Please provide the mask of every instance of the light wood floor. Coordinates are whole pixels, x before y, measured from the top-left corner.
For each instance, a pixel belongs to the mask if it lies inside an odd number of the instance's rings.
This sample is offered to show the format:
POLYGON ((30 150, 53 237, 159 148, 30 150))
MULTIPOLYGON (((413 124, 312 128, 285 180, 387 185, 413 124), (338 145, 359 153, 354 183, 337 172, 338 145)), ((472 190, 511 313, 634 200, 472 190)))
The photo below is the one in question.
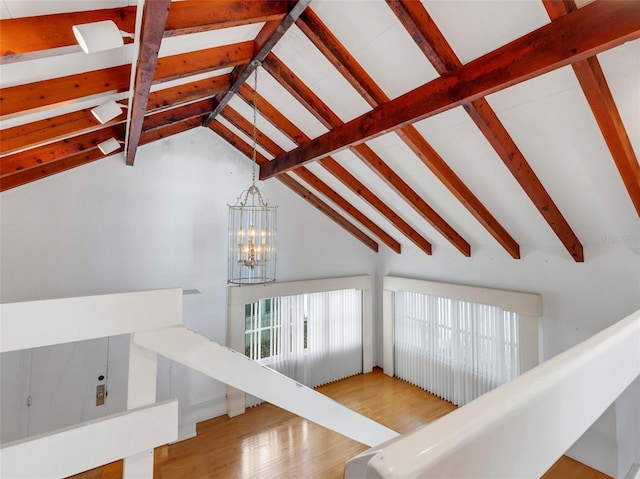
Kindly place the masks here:
MULTIPOLYGON (((209 478, 241 479, 250 478, 341 479, 346 461, 368 447, 266 403, 250 409, 243 415, 232 418, 223 416, 200 423, 197 428, 197 437, 156 449, 155 479, 209 478)), ((353 377, 318 388, 320 392, 357 411, 401 433, 407 433, 454 410, 455 406, 400 380, 388 377, 378 369, 371 373, 353 377)), ((605 479, 609 477, 567 457, 562 457, 543 477, 547 479, 605 479)), ((78 475, 72 479, 121 479, 123 462, 119 461, 78 475)))

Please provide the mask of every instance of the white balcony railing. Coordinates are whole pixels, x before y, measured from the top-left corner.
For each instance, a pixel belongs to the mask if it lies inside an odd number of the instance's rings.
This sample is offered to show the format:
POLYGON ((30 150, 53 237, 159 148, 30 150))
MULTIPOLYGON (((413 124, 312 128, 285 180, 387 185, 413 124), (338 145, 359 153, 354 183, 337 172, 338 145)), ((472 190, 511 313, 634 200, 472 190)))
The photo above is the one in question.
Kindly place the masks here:
POLYGON ((596 420, 640 374, 640 310, 629 316, 578 345, 534 368, 512 381, 490 392, 419 430, 391 441, 384 447, 365 452, 348 462, 345 477, 358 479, 447 477, 539 478, 596 420))

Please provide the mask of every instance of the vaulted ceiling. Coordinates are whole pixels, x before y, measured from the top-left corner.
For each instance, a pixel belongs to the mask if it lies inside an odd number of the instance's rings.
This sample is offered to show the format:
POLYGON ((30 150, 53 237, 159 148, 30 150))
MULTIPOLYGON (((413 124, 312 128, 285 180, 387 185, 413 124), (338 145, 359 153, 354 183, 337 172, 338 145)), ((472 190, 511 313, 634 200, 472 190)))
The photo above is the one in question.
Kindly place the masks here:
POLYGON ((352 0, 246 1, 208 0, 148 0, 140 6, 135 0, 41 1, 2 0, 0 4, 0 83, 0 189, 4 191, 105 157, 97 145, 113 137, 122 142, 123 167, 134 167, 139 146, 198 127, 206 128, 251 158, 254 101, 258 109, 256 137, 261 179, 283 183, 375 251, 382 244, 399 254, 408 241, 430 256, 435 244, 469 257, 477 244, 495 244, 515 260, 522 256, 521 247, 563 245, 569 258, 581 263, 585 258, 583 244, 637 241, 640 207, 640 168, 635 151, 640 147, 640 0, 576 4, 573 0, 483 1, 352 0), (112 19, 122 31, 134 34, 122 47, 86 55, 77 44, 71 26, 112 19), (110 99, 128 106, 124 113, 102 126, 89 111, 110 99))

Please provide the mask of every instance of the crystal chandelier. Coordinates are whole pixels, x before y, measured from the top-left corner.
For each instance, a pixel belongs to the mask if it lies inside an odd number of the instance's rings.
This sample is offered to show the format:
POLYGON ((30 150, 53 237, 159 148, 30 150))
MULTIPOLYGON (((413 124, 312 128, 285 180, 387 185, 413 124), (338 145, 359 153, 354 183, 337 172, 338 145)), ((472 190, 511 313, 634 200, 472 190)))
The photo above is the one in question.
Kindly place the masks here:
POLYGON ((276 250, 275 246, 276 232, 276 207, 268 205, 256 184, 256 168, 257 108, 256 104, 257 96, 257 76, 258 64, 254 63, 253 133, 252 154, 252 185, 239 196, 235 205, 229 205, 229 240, 228 263, 228 282, 235 284, 261 284, 275 281, 275 272, 276 250))

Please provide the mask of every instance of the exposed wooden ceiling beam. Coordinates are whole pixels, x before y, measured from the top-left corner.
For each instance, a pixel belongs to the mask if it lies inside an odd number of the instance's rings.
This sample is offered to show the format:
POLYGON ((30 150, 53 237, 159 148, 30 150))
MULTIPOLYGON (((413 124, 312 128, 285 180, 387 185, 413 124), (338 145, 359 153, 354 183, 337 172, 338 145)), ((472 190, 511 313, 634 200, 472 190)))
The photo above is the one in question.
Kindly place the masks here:
MULTIPOLYGON (((378 246, 377 242, 348 221, 326 203, 313 193, 307 189, 288 175, 281 175, 277 179, 287 186, 308 202, 315 208, 323 213, 375 252, 378 252, 378 246)), ((213 121, 208 127, 222 138, 248 157, 252 154, 251 146, 236 135, 218 121, 213 121)), ((255 161, 259 164, 264 164, 269 161, 264 156, 257 152, 255 161)))
POLYGON ((486 100, 480 99, 463 106, 465 110, 492 146, 536 208, 576 262, 584 262, 583 246, 575 233, 519 149, 486 100))
POLYGON ((296 23, 298 27, 316 47, 333 65, 360 95, 373 107, 390 101, 383 90, 373 81, 367 81, 371 78, 355 59, 344 47, 315 13, 312 9, 307 9, 300 17, 296 23))
MULTIPOLYGON (((130 64, 96 70, 73 75, 4 88, 0 97, 0 111, 2 116, 16 113, 103 93, 128 91, 130 84, 130 64)), ((248 62, 252 55, 253 42, 239 43, 210 49, 165 57, 159 60, 153 83, 157 84, 178 78, 182 78, 201 73, 209 72, 248 62)), ((218 85, 212 85, 214 92, 219 93, 218 85)), ((200 80, 197 84, 215 80, 200 80)), ((224 75, 224 81, 229 82, 229 77, 224 75)), ((192 81, 188 88, 194 86, 192 81)))
MULTIPOLYGON (((388 234, 329 186, 307 168, 302 167, 295 170, 295 174, 317 191, 322 194, 345 212, 351 216, 380 239, 385 244, 392 250, 397 253, 401 252, 401 244, 388 234)), ((253 124, 237 112, 228 105, 221 111, 221 116, 227 120, 251 139, 253 130, 253 124)), ((280 154, 285 151, 278 145, 258 129, 256 129, 256 142, 272 155, 280 154)))
POLYGON ((124 65, 93 71, 63 77, 10 87, 2 88, 2 94, 0 98, 0 111, 2 116, 51 105, 62 102, 72 101, 78 98, 109 92, 122 92, 129 89, 130 75, 130 65, 124 65))
MULTIPOLYGON (((48 162, 55 161, 74 155, 90 148, 94 148, 100 143, 112 137, 121 138, 125 135, 122 123, 114 125, 105 125, 98 130, 75 136, 59 141, 26 150, 0 158, 0 175, 12 174, 18 171, 40 166, 48 162)), ((159 129, 165 129, 176 123, 184 124, 186 120, 196 118, 200 119, 211 110, 212 100, 209 98, 170 109, 166 109, 156 113, 147 115, 144 122, 143 131, 147 133, 159 129)))
MULTIPOLYGON (((0 177, 0 192, 35 181, 40 179, 87 163, 105 158, 101 151, 95 145, 85 150, 81 151, 76 154, 62 158, 57 158, 53 160, 35 167, 18 171, 12 174, 0 177)), ((140 143, 142 145, 197 127, 201 126, 203 120, 205 115, 188 119, 184 121, 171 124, 142 133, 140 143)))
MULTIPOLYGON (((574 260, 580 262, 584 261, 583 246, 529 164, 486 99, 481 98, 464 105, 465 110, 480 130, 537 209, 547 222, 574 260)), ((386 0, 389 6, 403 24, 439 74, 443 75, 462 67, 462 63, 442 34, 437 26, 421 3, 402 0, 386 0)))
POLYGON ((34 168, 23 170, 7 176, 0 177, 0 192, 35 181, 90 162, 104 158, 104 156, 99 149, 93 148, 69 157, 47 163, 34 168))
POLYGON ((104 128, 91 114, 89 108, 17 126, 0 130, 0 157, 45 144, 104 128))
POLYGON ((125 140, 125 160, 127 165, 133 166, 141 134, 151 86, 155 75, 158 56, 168 13, 172 0, 152 0, 144 3, 144 7, 137 62, 135 68, 135 75, 132 98, 129 107, 129 117, 125 140))
POLYGON ((203 115, 187 119, 186 120, 173 123, 166 125, 160 128, 155 128, 149 131, 143 131, 141 135, 140 144, 143 145, 157 141, 194 128, 200 127, 206 115, 203 115))
POLYGON ((236 69, 232 73, 233 82, 229 90, 220 100, 217 106, 211 113, 203 125, 208 126, 236 93, 240 87, 249 77, 254 71, 257 66, 257 62, 262 62, 267 55, 276 44, 307 7, 311 0, 297 0, 290 10, 280 23, 273 30, 274 22, 267 23, 262 31, 269 31, 268 39, 263 41, 263 36, 259 34, 256 42, 259 46, 252 62, 236 69))
POLYGON ((73 45, 78 45, 72 31, 72 26, 106 20, 113 20, 122 31, 133 32, 135 27, 136 7, 123 7, 112 9, 106 9, 19 18, 0 20, 0 40, 1 56, 9 56, 31 52, 51 49, 73 45))
MULTIPOLYGON (((428 205, 424 199, 401 178, 370 148, 365 144, 361 144, 351 147, 351 151, 369 167, 398 194, 441 234, 446 238, 461 252, 466 256, 470 256, 470 244, 459 234, 432 208, 428 205)), ((290 93, 299 101, 320 121, 329 128, 340 126, 344 124, 335 113, 316 95, 287 67, 274 54, 270 54, 263 63, 263 67, 290 93)))
MULTIPOLYGON (((355 194, 359 196, 368 203, 382 215, 396 228, 424 252, 428 255, 432 254, 432 244, 403 219, 368 188, 331 157, 326 157, 319 161, 323 167, 333 175, 355 194)), ((276 128, 295 143, 301 143, 310 140, 307 136, 287 118, 262 97, 258 93, 256 102, 259 110, 264 117, 276 128)), ((245 84, 239 89, 238 94, 247 104, 252 105, 255 92, 245 84)))
POLYGON ((331 131, 276 158, 261 168, 260 177, 266 179, 280 174, 307 162, 318 159, 350 146, 358 144, 385 133, 480 98, 505 88, 583 59, 626 42, 640 37, 640 2, 632 0, 622 0, 615 2, 594 2, 485 55, 444 76, 438 78, 366 113, 331 131))
POLYGON ((143 131, 149 131, 157 128, 161 128, 177 122, 183 122, 191 118, 200 117, 210 112, 213 104, 213 99, 208 98, 170 109, 164 109, 157 112, 146 115, 143 124, 143 131))
POLYGON ((414 209, 421 216, 437 231, 443 236, 466 257, 471 257, 471 248, 469 243, 434 210, 422 199, 422 197, 394 172, 371 148, 364 144, 360 144, 350 150, 368 166, 398 194, 406 200, 414 209))
MULTIPOLYGON (((0 56, 9 56, 69 46, 78 44, 72 32, 72 26, 99 21, 113 20, 121 31, 133 32, 135 28, 136 6, 96 10, 0 20, 0 56)), ((168 37, 256 23, 275 21, 283 19, 287 13, 290 1, 256 1, 240 3, 234 0, 216 0, 214 5, 211 0, 191 0, 187 2, 176 2, 171 6, 163 36, 168 37)))
MULTIPOLYGON (((574 63, 572 67, 593 113, 632 202, 638 215, 640 216, 640 164, 632 146, 609 87, 597 57, 593 57, 574 63)), ((577 9, 576 3, 572 0, 556 1, 542 0, 551 20, 555 20, 577 9)))
POLYGON ((350 223, 312 192, 289 176, 285 176, 278 179, 296 193, 311 204, 311 205, 324 214, 376 253, 380 250, 378 243, 366 234, 350 223))
POLYGON ((147 113, 156 110, 176 107, 183 103, 212 97, 227 90, 230 84, 230 74, 225 74, 218 76, 204 79, 178 85, 174 87, 167 88, 150 92, 147 107, 147 113))
MULTIPOLYGON (((436 151, 422 136, 415 127, 409 125, 395 131, 398 135, 416 155, 485 228, 514 259, 520 259, 520 249, 518 244, 515 240, 448 165, 436 151)), ((308 9, 300 18, 297 24, 305 34, 325 56, 343 75, 347 80, 363 97, 374 108, 391 100, 348 51, 341 42, 337 39, 312 10, 308 9)), ((333 127, 342 124, 334 114, 334 119, 329 118, 333 127)))
POLYGON ((0 159, 0 176, 5 176, 23 170, 40 166, 50 162, 72 156, 86 150, 94 148, 100 143, 107 140, 112 137, 117 137, 122 138, 124 131, 123 125, 116 125, 93 132, 83 134, 70 139, 49 144, 6 156, 0 159))
POLYGON ((215 71, 220 69, 232 67, 249 63, 252 57, 254 44, 251 40, 234 44, 220 46, 208 49, 200 50, 164 57, 158 59, 153 84, 185 78, 193 75, 215 71))
POLYGON ((289 1, 259 1, 239 2, 235 0, 218 0, 214 3, 210 0, 190 0, 186 2, 176 2, 171 8, 164 33, 164 37, 193 33, 248 24, 281 20, 288 13, 289 1))
MULTIPOLYGON (((0 130, 0 157, 60 140, 71 138, 83 134, 99 130, 124 121, 124 114, 104 125, 99 124, 90 112, 90 108, 77 111, 6 129, 0 130)), ((229 74, 184 84, 150 93, 147 107, 146 116, 158 111, 174 109, 186 103, 211 98, 229 87, 229 74)))

